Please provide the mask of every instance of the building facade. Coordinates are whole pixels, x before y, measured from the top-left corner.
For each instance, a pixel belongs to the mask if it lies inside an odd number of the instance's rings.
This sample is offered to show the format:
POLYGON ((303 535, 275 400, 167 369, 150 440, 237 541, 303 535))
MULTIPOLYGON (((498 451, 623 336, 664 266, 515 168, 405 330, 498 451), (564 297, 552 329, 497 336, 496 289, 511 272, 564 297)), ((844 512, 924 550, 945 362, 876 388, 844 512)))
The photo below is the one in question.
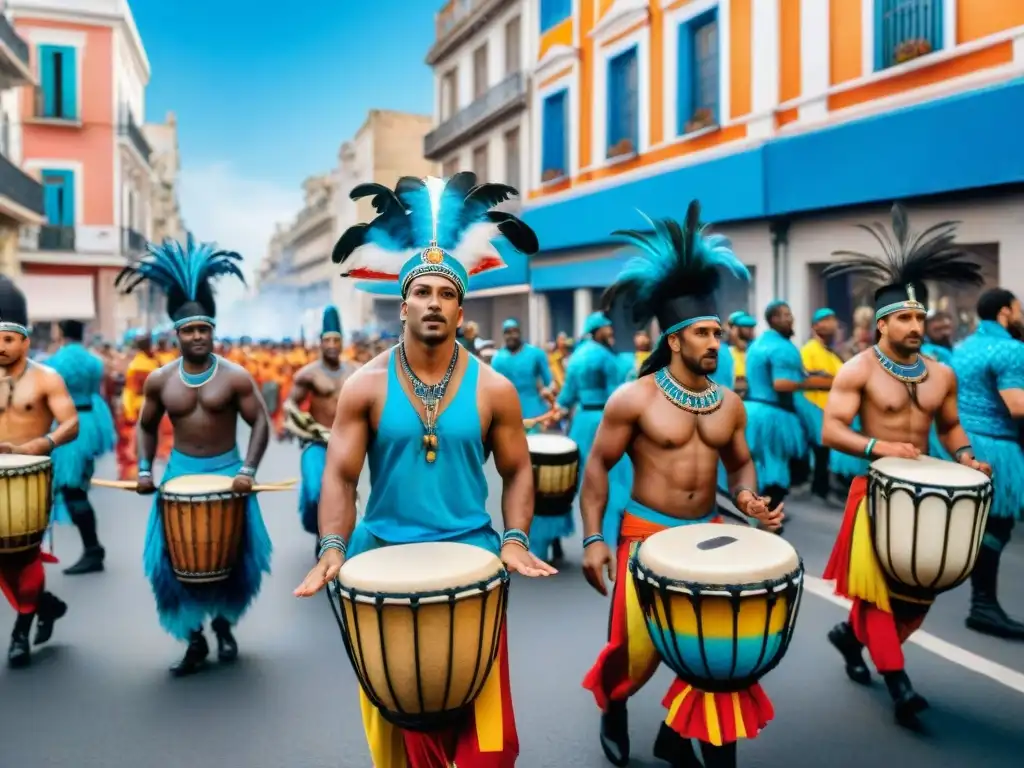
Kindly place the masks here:
MULTIPOLYGON (((623 263, 609 235, 615 229, 644 227, 636 209, 653 216, 682 217, 689 198, 701 199, 705 219, 730 238, 755 279, 749 290, 729 284, 722 299, 723 311, 747 309, 758 315, 773 297, 789 300, 803 335, 814 307, 829 303, 846 321, 868 292, 866 286, 821 277, 834 249, 872 250, 871 238, 853 228, 852 223, 886 218, 892 201, 904 202, 918 231, 946 218, 962 221, 959 239, 985 261, 989 282, 1024 289, 1024 266, 1014 255, 1024 244, 1024 145, 1017 138, 1024 113, 1024 3, 967 0, 536 0, 532 72, 529 192, 524 215, 546 250, 532 261, 530 275, 544 338, 560 331, 579 332, 582 320, 623 263)), ((974 293, 934 297, 938 305, 966 311, 976 298, 974 293)), ((617 316, 621 338, 629 323, 617 316)))
POLYGON ((32 321, 38 333, 46 334, 49 324, 64 317, 87 321, 92 332, 112 337, 145 319, 145 296, 119 297, 113 282, 127 259, 143 251, 151 226, 151 203, 155 179, 150 146, 141 129, 145 112, 145 95, 151 68, 127 0, 13 0, 7 3, 17 33, 29 43, 31 66, 38 86, 22 88, 11 119, 21 123, 21 152, 23 168, 41 181, 44 191, 44 224, 22 228, 19 246, 21 284, 26 293, 32 321))
MULTIPOLYGON (((186 237, 186 230, 181 214, 178 193, 180 162, 176 116, 169 111, 163 123, 148 123, 143 126, 143 134, 152 151, 151 160, 154 176, 150 205, 151 223, 149 237, 152 242, 160 243, 169 238, 183 243, 186 237)), ((146 327, 154 327, 165 321, 165 309, 162 298, 156 289, 147 285, 148 293, 144 298, 143 319, 146 327)))

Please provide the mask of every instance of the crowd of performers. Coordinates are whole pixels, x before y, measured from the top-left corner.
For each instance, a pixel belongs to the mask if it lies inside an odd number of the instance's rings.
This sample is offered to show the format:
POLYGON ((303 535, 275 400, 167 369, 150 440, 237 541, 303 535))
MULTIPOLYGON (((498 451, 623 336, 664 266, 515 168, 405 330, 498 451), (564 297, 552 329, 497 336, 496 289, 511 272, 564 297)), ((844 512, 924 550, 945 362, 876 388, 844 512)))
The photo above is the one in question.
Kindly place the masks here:
MULTIPOLYGON (((457 334, 471 275, 504 266, 496 241, 530 256, 540 249, 535 234, 514 215, 492 210, 516 191, 460 172, 448 180, 403 177, 394 188, 361 184, 352 198, 371 197, 379 217, 344 232, 333 254, 349 278, 398 282, 403 332, 398 344, 370 358, 346 355, 338 311, 326 309, 318 346, 217 340, 213 279, 241 276, 240 255, 193 241, 158 245, 122 272, 117 285, 127 294, 145 282, 164 293, 174 338, 137 332, 129 340, 134 356, 85 349, 81 323, 61 322, 62 347, 43 365, 28 359, 28 308, 15 283, 0 277, 0 366, 7 391, 0 432, 1 478, 41 466, 55 493, 54 519, 77 525, 84 552, 69 574, 102 570, 103 555, 88 494, 96 459, 117 445, 119 472, 142 495, 154 495, 142 558, 161 626, 187 646, 171 673, 181 677, 202 669, 211 653, 207 623, 222 663, 238 656, 234 629, 259 591, 273 551, 255 494, 255 477, 270 438, 287 433, 301 441, 299 519, 316 543, 317 563, 294 594, 306 598, 334 583, 346 560, 399 543, 462 542, 494 554, 507 571, 531 578, 552 576, 574 527, 573 514, 534 516, 534 468, 528 436, 567 427, 578 452, 584 574, 594 590, 611 597, 607 643, 583 681, 600 711, 600 742, 609 762, 623 767, 631 757, 627 706, 665 658, 637 601, 632 565, 645 542, 665 531, 724 521, 718 499, 723 491, 753 528, 781 534, 785 499, 802 471, 820 496, 828 496, 830 476, 850 479, 844 520, 825 574, 853 604, 848 619, 828 633, 853 682, 870 682, 864 649, 890 688, 897 722, 912 726, 927 703, 905 673, 901 645, 923 622, 934 595, 900 593, 883 575, 871 543, 866 508, 868 463, 884 456, 914 459, 930 452, 991 476, 994 500, 973 570, 969 627, 1021 640, 1024 627, 1003 613, 996 596, 999 556, 1024 508, 1024 449, 1019 428, 1024 411, 1024 320, 1019 299, 1004 289, 987 290, 978 302, 979 328, 954 351, 926 333, 928 284, 981 285, 979 261, 957 247, 952 222, 913 235, 902 208, 894 205, 891 236, 876 226, 882 257, 846 253, 829 271, 864 274, 875 281, 874 340, 844 362, 832 348, 837 318, 829 308, 814 313, 810 343, 795 347, 792 312, 783 300, 765 308, 766 332, 744 311, 724 317, 714 298, 723 272, 745 281, 749 274, 724 237, 709 232, 694 200, 682 221, 644 218, 646 229, 613 233, 633 254, 569 356, 562 345, 544 351, 525 342, 515 319, 504 323, 504 346, 487 366, 457 334), (229 568, 183 566, 180 535, 165 517, 174 482, 219 475, 225 484, 206 490, 241 500, 238 554, 229 568), (615 355, 610 310, 622 304, 639 327, 658 322, 658 340, 639 336, 636 355, 615 355), (484 465, 492 457, 502 481, 503 532, 492 525, 484 465), (365 462, 372 486, 361 515, 357 515, 357 485, 365 462), (251 427, 245 451, 236 443, 240 421, 251 427), (158 484, 154 466, 166 460, 158 484)), ((374 768, 506 768, 519 754, 504 622, 494 664, 466 715, 436 728, 403 727, 360 687, 361 710, 374 768)), ((739 740, 756 737, 775 714, 757 675, 732 688, 702 689, 680 674, 662 700, 667 712, 654 746, 655 757, 673 766, 735 767, 739 740)), ((56 559, 40 539, 0 530, 0 587, 17 613, 8 659, 12 667, 30 664, 32 643, 46 642, 69 607, 46 589, 43 565, 56 559)))

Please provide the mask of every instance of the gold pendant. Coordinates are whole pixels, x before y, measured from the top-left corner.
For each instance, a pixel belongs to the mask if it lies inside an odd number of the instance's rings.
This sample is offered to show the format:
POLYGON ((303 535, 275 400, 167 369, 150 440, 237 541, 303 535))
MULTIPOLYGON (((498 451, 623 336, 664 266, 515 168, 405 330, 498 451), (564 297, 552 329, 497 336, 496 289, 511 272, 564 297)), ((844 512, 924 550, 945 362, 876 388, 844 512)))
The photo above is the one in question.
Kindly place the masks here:
POLYGON ((428 450, 426 453, 426 462, 433 464, 436 460, 436 451, 432 450, 428 450))

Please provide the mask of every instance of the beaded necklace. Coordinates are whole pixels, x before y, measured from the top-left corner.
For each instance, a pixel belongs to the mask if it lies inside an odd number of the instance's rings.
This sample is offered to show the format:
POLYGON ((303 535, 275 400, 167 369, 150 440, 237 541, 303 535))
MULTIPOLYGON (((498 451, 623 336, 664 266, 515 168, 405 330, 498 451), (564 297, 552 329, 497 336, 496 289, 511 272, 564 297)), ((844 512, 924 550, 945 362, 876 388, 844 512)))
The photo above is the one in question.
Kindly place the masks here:
POLYGON ((460 344, 456 344, 447 369, 440 382, 430 385, 426 384, 419 379, 411 368, 406 355, 404 340, 399 345, 399 355, 403 371, 412 386, 414 394, 424 407, 424 416, 421 420, 424 428, 423 445, 425 452, 425 458, 428 463, 433 463, 436 459, 439 446, 436 430, 436 422, 440 403, 444 398, 456 366, 460 344))
POLYGON ((665 397, 677 407, 685 411, 699 415, 711 413, 721 407, 723 400, 720 388, 708 378, 709 387, 701 391, 694 391, 681 384, 666 367, 658 370, 655 374, 655 382, 665 397))
POLYGON ((199 388, 214 378, 218 369, 219 359, 217 355, 211 355, 212 362, 208 368, 203 371, 194 374, 187 372, 184 368, 184 359, 179 357, 179 376, 182 382, 187 386, 191 388, 199 388))
POLYGON ((910 365, 905 365, 898 363, 887 356, 878 345, 874 345, 873 349, 877 360, 885 372, 901 382, 908 384, 916 384, 924 381, 929 376, 926 364, 922 355, 917 355, 915 362, 910 365))

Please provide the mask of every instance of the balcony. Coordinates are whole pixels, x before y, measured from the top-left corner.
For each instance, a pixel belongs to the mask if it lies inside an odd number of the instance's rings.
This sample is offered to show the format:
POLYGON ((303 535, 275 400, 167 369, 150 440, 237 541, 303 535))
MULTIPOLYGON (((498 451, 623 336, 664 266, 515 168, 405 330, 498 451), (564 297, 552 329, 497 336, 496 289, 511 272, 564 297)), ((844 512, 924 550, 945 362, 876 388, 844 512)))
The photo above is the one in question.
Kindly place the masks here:
POLYGON ((498 12, 507 7, 506 0, 450 0, 435 17, 435 42, 427 54, 426 63, 431 67, 451 53, 462 43, 482 28, 498 12))
POLYGON ((22 262, 41 264, 108 267, 123 267, 125 263, 124 238, 121 229, 108 225, 87 225, 61 226, 44 224, 21 226, 19 234, 19 255, 22 262))
POLYGON ((135 122, 130 113, 125 113, 125 116, 118 128, 119 136, 124 140, 126 145, 132 149, 142 160, 146 166, 150 166, 151 160, 152 150, 145 137, 141 129, 135 122))
POLYGON ((43 188, 39 182, 26 174, 2 155, 0 155, 0 214, 16 221, 21 224, 38 224, 44 220, 43 188))
POLYGON ((0 15, 0 87, 4 88, 32 84, 34 80, 30 66, 29 51, 29 46, 17 33, 6 17, 0 15))
POLYGON ((424 140, 424 155, 427 159, 437 161, 453 147, 467 141, 501 120, 506 118, 518 110, 525 108, 527 97, 527 77, 521 72, 507 76, 504 80, 492 87, 482 96, 441 124, 427 135, 424 140))
POLYGON ((39 251, 75 252, 76 248, 76 228, 71 226, 43 225, 38 228, 35 242, 39 251))
POLYGON ((121 233, 121 238, 122 252, 125 256, 130 257, 141 255, 146 251, 147 245, 147 238, 142 234, 131 228, 122 228, 121 233))

